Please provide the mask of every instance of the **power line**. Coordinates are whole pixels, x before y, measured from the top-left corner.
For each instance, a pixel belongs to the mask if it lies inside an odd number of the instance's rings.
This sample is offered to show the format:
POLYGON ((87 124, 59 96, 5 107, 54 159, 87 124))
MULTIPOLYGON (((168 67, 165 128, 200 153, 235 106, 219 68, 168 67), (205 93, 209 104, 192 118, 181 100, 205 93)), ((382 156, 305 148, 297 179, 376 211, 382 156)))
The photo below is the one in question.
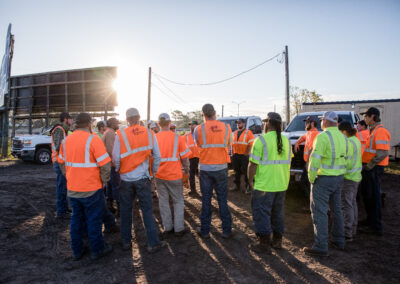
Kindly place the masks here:
POLYGON ((184 99, 179 96, 168 87, 165 85, 163 81, 159 78, 158 79, 158 75, 153 73, 155 76, 155 77, 163 86, 165 88, 172 94, 177 98, 184 103, 187 103, 184 99))
MULTIPOLYGON (((274 59, 279 57, 283 53, 279 53, 274 56, 248 69, 230 77, 218 81, 205 83, 184 83, 175 81, 167 78, 161 75, 157 74, 153 72, 153 74, 162 79, 171 83, 179 85, 194 86, 206 86, 219 84, 233 79, 244 74, 249 72, 273 60, 274 59)), ((280 64, 281 63, 283 62, 281 58, 277 60, 280 64)))
POLYGON ((192 107, 194 107, 184 102, 182 102, 178 100, 174 97, 170 95, 163 90, 157 85, 153 83, 150 84, 155 87, 163 94, 170 99, 174 101, 174 102, 186 107, 188 106, 192 107))

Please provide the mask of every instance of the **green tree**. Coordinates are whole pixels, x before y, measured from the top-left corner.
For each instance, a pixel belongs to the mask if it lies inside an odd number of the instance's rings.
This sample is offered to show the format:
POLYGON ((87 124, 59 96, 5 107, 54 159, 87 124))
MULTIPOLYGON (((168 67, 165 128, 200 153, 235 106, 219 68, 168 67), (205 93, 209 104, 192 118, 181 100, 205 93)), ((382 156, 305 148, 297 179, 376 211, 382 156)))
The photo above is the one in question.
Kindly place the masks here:
POLYGON ((291 116, 293 116, 297 115, 300 111, 303 103, 305 103, 322 102, 323 100, 322 95, 317 93, 315 90, 311 91, 310 91, 306 89, 301 89, 298 87, 293 87, 290 87, 291 111, 291 116))

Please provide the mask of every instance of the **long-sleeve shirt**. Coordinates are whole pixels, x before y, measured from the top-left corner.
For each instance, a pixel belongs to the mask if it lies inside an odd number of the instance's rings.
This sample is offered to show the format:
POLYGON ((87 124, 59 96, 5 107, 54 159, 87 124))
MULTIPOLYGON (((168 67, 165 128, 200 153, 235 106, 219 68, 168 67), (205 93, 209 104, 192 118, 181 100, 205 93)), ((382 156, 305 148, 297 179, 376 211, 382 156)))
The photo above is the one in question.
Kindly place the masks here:
POLYGON ((114 143, 116 135, 116 134, 115 130, 111 128, 107 128, 107 129, 104 134, 102 139, 108 153, 111 158, 112 156, 112 152, 114 147, 114 143))
MULTIPOLYGON (((145 178, 151 178, 149 171, 149 157, 146 160, 132 171, 127 173, 120 173, 121 180, 130 182, 139 180, 145 178)), ((153 143, 151 152, 153 160, 152 163, 152 173, 155 174, 159 167, 161 160, 161 156, 157 140, 154 134, 152 139, 153 143)), ((116 135, 113 148, 112 155, 112 160, 116 171, 119 171, 121 157, 120 153, 121 143, 118 135, 116 135)))

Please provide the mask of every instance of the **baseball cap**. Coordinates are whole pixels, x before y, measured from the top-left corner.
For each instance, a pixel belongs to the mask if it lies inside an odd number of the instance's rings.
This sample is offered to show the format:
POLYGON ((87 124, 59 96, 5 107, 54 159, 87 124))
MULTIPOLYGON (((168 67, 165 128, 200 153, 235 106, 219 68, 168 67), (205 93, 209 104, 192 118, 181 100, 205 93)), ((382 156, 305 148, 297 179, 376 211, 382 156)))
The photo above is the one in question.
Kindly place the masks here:
POLYGON ((373 107, 371 107, 365 112, 359 114, 364 115, 365 113, 368 117, 369 116, 373 115, 380 116, 380 112, 377 108, 373 107))
POLYGON ((127 119, 129 117, 138 116, 140 115, 138 110, 135 108, 130 108, 126 111, 126 115, 127 119))
POLYGON ((176 128, 176 125, 173 123, 171 123, 170 126, 170 128, 176 128))
POLYGON ((314 116, 307 116, 307 118, 302 121, 309 122, 317 122, 318 120, 318 118, 314 116))
POLYGON ((194 120, 190 122, 189 125, 198 125, 198 122, 194 120))
POLYGON ((150 126, 150 128, 156 128, 157 127, 157 123, 156 122, 152 122, 150 126))
POLYGON ((324 113, 323 116, 319 116, 319 118, 328 120, 329 121, 336 123, 338 123, 338 114, 337 116, 336 112, 332 111, 328 111, 324 113))
POLYGON ((147 120, 147 125, 151 125, 153 122, 153 120, 149 120, 148 122, 147 120))
POLYGON ((282 120, 281 116, 277 113, 273 112, 271 112, 267 114, 267 118, 263 120, 263 122, 267 122, 269 120, 282 121, 282 120))
POLYGON ((244 123, 247 121, 243 118, 240 118, 234 122, 237 124, 238 123, 244 123))
POLYGON ((170 121, 171 121, 170 116, 166 113, 161 113, 158 118, 160 120, 165 119, 163 120, 170 121))

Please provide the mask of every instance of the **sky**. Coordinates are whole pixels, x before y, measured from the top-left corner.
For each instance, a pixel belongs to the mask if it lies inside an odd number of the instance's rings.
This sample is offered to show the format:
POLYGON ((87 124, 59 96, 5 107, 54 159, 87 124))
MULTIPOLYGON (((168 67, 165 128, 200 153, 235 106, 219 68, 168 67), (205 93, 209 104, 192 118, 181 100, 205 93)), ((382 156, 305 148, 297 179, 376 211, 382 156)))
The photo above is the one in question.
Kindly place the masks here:
MULTIPOLYGON (((136 107, 145 119, 147 108, 148 68, 152 67, 153 72, 171 80, 186 83, 206 83, 224 79, 248 69, 282 52, 287 44, 289 51, 289 73, 290 85, 313 90, 322 95, 325 101, 400 98, 399 70, 400 62, 400 0, 294 1, 283 0, 279 1, 232 0, 228 1, 168 1, 102 1, 42 1, 0 0, 0 54, 4 52, 5 40, 8 24, 12 22, 12 32, 15 36, 14 58, 12 64, 12 75, 101 66, 118 66, 117 88, 119 105, 117 109, 122 115, 128 107, 136 107)), ((173 84, 153 75, 151 118, 156 120, 160 113, 178 110, 185 112, 200 110, 203 104, 212 103, 220 116, 224 104, 224 116, 237 115, 239 102, 240 115, 257 115, 265 117, 268 112, 275 109, 283 114, 285 102, 285 65, 275 59, 254 70, 224 83, 210 86, 184 86, 173 84)))

